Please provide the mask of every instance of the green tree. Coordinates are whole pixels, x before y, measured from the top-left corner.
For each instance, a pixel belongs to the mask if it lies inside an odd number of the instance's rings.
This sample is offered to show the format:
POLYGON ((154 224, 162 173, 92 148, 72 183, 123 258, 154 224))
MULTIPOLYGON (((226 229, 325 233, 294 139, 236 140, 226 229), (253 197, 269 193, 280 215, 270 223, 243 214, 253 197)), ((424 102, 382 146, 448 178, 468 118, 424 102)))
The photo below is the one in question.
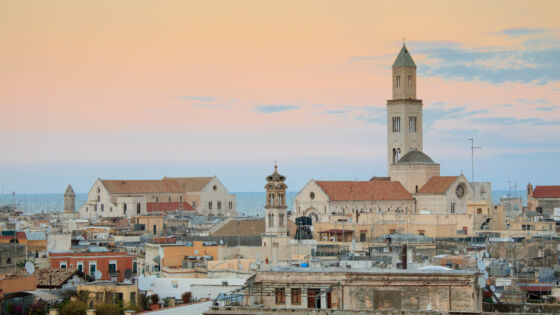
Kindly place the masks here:
POLYGON ((192 294, 191 292, 187 291, 188 292, 184 292, 181 296, 181 299, 184 304, 185 302, 185 304, 190 302, 192 294))
POLYGON ((84 315, 86 314, 87 306, 84 302, 79 301, 75 301, 73 302, 68 302, 61 310, 61 315, 84 315))
POLYGON ((123 311, 119 305, 115 304, 105 303, 100 304, 96 305, 96 315, 121 315, 123 311))

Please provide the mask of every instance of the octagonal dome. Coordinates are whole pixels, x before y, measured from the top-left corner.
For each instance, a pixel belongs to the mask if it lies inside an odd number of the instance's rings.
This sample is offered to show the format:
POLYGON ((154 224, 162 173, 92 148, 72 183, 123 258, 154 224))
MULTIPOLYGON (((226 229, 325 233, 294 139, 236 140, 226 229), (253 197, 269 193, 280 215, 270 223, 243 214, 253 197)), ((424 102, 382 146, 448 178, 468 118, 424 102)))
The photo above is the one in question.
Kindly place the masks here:
POLYGON ((428 155, 422 152, 417 150, 414 150, 407 153, 401 157, 397 163, 398 164, 436 164, 428 155))

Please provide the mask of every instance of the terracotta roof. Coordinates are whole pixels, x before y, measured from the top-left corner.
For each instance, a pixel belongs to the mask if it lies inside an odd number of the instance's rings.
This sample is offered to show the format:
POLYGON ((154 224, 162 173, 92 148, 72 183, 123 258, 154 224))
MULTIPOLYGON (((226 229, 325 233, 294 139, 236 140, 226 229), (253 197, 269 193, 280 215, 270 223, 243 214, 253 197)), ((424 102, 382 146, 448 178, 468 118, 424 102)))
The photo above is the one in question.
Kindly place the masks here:
POLYGON ((183 191, 190 192, 200 192, 208 184, 212 177, 174 177, 176 178, 168 177, 163 177, 163 181, 169 182, 173 181, 177 183, 182 187, 183 187, 183 191))
POLYGON ((264 217, 263 219, 241 219, 233 218, 227 222, 220 227, 219 227, 214 231, 210 231, 210 235, 213 236, 259 236, 266 232, 264 217))
POLYGON ((560 186, 536 186, 533 192, 533 197, 536 198, 560 198, 560 186))
POLYGON ((100 180, 110 193, 119 194, 129 194, 152 193, 183 193, 184 189, 176 182, 172 181, 156 180, 100 180))
POLYGON ((78 272, 76 269, 58 269, 47 268, 43 269, 39 269, 34 272, 37 278, 37 287, 41 288, 56 287, 60 287, 74 275, 78 272))
POLYGON ((409 200, 413 199, 412 195, 404 188, 400 182, 394 181, 315 181, 328 196, 331 201, 354 200, 409 200))
POLYGON ((454 183, 459 176, 433 176, 424 186, 419 189, 418 193, 441 194, 445 193, 449 189, 450 185, 454 183))

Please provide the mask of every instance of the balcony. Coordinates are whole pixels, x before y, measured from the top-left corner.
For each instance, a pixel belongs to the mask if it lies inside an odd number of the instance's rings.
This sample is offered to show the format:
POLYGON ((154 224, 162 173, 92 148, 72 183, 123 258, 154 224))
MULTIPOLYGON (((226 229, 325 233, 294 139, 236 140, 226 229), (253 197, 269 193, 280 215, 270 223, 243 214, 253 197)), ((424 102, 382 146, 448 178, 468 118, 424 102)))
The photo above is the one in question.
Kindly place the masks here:
POLYGON ((119 273, 119 271, 117 270, 109 270, 108 273, 109 276, 112 277, 118 277, 119 273))

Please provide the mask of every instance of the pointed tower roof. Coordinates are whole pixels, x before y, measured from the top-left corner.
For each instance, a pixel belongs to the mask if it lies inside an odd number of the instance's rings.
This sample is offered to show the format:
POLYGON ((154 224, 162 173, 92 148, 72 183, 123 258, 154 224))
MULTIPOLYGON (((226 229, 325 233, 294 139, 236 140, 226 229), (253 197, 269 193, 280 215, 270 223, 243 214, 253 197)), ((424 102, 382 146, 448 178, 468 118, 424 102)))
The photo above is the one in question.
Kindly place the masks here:
POLYGON ((70 184, 69 184, 64 195, 75 195, 75 194, 70 184))
POLYGON ((274 173, 266 177, 267 181, 284 181, 286 177, 278 173, 278 168, 276 164, 275 163, 274 169, 274 173))
POLYGON ((412 67, 416 68, 416 65, 413 60, 404 43, 395 61, 392 66, 392 68, 401 67, 412 67))

